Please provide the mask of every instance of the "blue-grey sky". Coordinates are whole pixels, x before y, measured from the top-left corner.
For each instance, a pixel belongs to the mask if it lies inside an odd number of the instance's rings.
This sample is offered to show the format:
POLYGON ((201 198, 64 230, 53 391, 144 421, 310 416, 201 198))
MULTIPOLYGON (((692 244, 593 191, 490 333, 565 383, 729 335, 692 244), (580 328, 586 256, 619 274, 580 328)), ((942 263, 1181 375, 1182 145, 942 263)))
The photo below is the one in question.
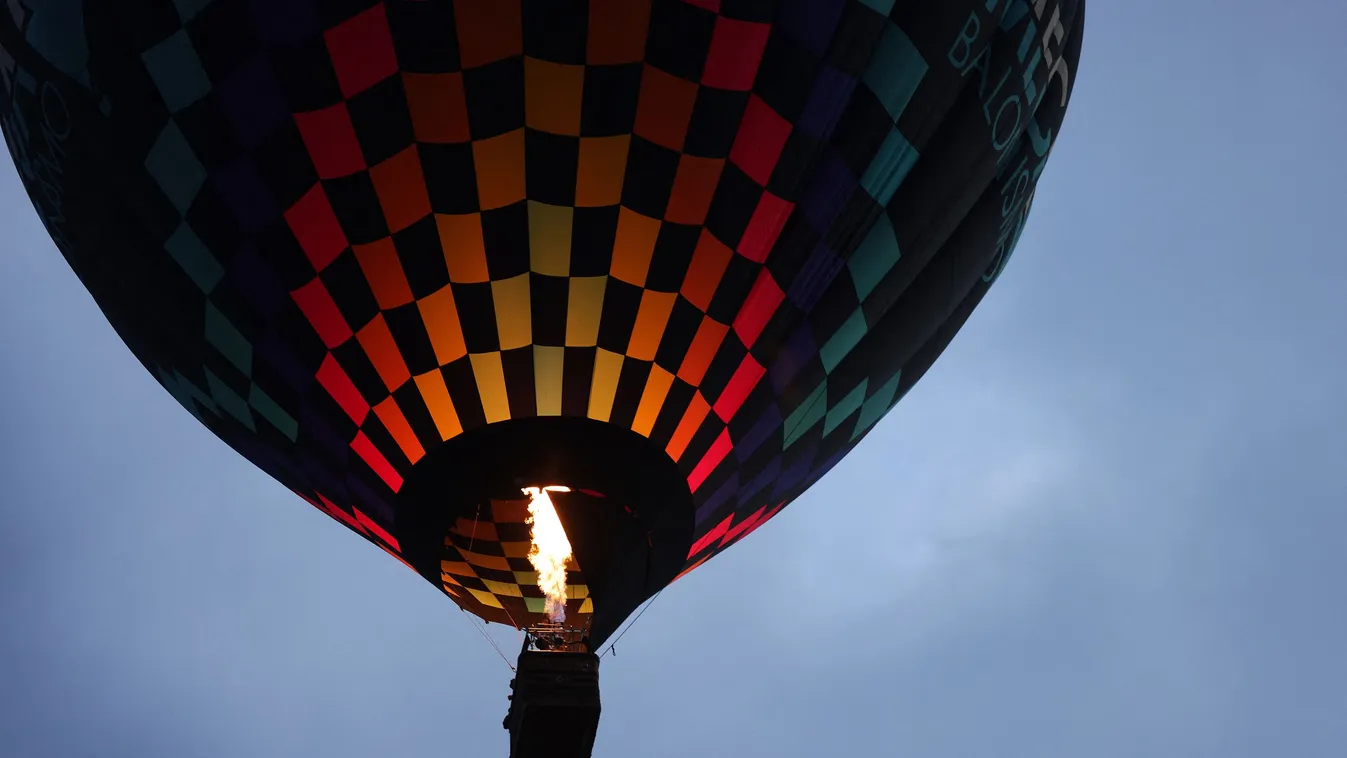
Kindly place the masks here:
MULTIPOLYGON (((1347 753, 1347 244, 1347 147, 1347 8, 1331 0, 1093 0, 1073 105, 1011 266, 937 366, 843 463, 768 526, 669 589, 603 663, 604 712, 595 757, 861 756, 1080 758, 1336 758, 1347 753), (844 560, 848 582, 825 570, 844 560)), ((505 756, 506 668, 462 613, 432 587, 265 477, 206 432, 132 359, 45 235, 7 160, 0 169, 0 396, 7 398, 0 469, 5 485, 0 546, 0 754, 17 757, 505 756)))

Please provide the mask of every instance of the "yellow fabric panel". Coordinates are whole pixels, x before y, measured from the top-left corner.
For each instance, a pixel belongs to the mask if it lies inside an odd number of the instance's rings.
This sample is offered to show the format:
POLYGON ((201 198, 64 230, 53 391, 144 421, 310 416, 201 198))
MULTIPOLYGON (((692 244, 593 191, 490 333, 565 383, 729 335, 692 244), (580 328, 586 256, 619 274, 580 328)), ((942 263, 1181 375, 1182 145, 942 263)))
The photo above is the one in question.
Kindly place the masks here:
POLYGON ((609 420, 622 367, 624 356, 601 349, 596 350, 594 370, 590 393, 588 413, 589 418, 605 422, 609 420))
POLYGON ((480 579, 483 583, 492 594, 496 596, 507 597, 523 597, 522 593, 518 585, 505 583, 486 579, 480 579))
POLYGON ((494 423, 511 419, 508 398, 500 352, 479 354, 471 354, 470 359, 487 423, 494 423))
POLYGON ((604 296, 607 284, 607 275, 596 277, 572 277, 569 282, 568 312, 566 326, 566 345, 573 347, 591 347, 596 345, 598 336, 604 296))
POLYGON ((551 276, 564 277, 569 276, 573 217, 573 208, 566 206, 554 206, 531 200, 527 203, 529 224, 530 266, 532 272, 551 276))
POLYGON ((485 605, 499 609, 504 609, 499 601, 492 593, 471 588, 467 588, 470 593, 480 602, 485 605))
POLYGON ((525 273, 508 279, 491 282, 495 314, 501 350, 517 349, 532 343, 530 288, 529 274, 525 273))
POLYGON ((534 345, 535 392, 536 391, 537 416, 561 416, 564 369, 564 360, 565 348, 534 345))
POLYGON ((459 552, 466 561, 473 566, 502 571, 511 571, 508 561, 503 557, 480 554, 459 548, 459 552))

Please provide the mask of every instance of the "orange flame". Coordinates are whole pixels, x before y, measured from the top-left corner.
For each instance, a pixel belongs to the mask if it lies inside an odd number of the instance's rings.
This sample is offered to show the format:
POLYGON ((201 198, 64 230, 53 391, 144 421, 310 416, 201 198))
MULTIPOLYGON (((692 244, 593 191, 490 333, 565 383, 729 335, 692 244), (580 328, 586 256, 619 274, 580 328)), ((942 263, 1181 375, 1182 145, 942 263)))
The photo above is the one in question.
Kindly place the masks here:
POLYGON ((528 509, 530 515, 526 522, 531 525, 531 545, 528 557, 538 575, 538 585, 546 597, 545 611, 551 621, 558 623, 565 621, 565 604, 567 596, 566 579, 566 563, 572 556, 572 548, 548 492, 570 492, 569 488, 557 486, 523 488, 523 492, 531 498, 528 509))

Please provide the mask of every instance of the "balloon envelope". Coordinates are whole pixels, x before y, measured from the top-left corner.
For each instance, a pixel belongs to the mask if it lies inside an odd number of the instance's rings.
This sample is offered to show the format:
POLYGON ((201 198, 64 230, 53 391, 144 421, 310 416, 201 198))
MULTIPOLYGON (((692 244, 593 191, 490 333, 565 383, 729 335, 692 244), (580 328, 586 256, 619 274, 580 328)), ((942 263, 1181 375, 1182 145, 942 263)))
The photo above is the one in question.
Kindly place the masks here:
POLYGON ((166 389, 217 436, 316 507, 412 567, 471 613, 520 626, 540 620, 544 602, 530 563, 525 486, 567 485, 554 499, 572 545, 567 611, 601 643, 642 600, 764 524, 838 462, 931 366, 993 283, 1014 248, 1067 105, 1082 38, 1084 1, 692 0, 65 0, 0 8, 0 118, 15 164, 53 240, 128 346, 166 389))

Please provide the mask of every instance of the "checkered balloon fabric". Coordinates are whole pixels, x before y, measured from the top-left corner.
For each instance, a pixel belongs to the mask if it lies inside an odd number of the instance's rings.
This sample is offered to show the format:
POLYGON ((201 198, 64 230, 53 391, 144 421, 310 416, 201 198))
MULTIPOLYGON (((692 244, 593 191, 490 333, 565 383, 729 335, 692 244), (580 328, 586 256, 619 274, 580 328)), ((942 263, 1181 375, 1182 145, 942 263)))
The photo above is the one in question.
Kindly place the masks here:
MULTIPOLYGON (((1085 1, 695 0, 82 0, 40 4, 17 0, 0 9, 0 117, 20 175, 57 246, 133 353, 182 405, 234 449, 321 510, 417 570, 470 612, 516 626, 541 615, 544 601, 528 558, 527 498, 498 488, 473 495, 434 524, 433 548, 416 554, 403 489, 445 446, 499 425, 563 418, 619 430, 666 462, 682 501, 676 564, 660 581, 629 591, 643 597, 757 529, 833 467, 932 365, 992 285, 1014 249, 1067 106, 1081 43, 1085 1)), ((569 570, 567 612, 584 619, 640 562, 609 560, 581 534, 569 570)), ((592 491, 558 498, 559 509, 608 508, 640 519, 653 512, 640 493, 595 481, 592 491)), ((613 521, 602 540, 630 540, 613 521)))

